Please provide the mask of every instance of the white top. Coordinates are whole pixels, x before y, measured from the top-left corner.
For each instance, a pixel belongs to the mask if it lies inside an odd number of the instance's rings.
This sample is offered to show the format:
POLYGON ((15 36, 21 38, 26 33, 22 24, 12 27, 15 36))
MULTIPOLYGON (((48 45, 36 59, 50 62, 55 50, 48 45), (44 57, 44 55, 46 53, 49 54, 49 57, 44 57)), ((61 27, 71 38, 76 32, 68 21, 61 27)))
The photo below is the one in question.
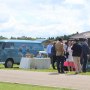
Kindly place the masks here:
POLYGON ((67 57, 66 61, 73 61, 72 51, 70 46, 69 45, 67 51, 69 52, 68 59, 67 57))

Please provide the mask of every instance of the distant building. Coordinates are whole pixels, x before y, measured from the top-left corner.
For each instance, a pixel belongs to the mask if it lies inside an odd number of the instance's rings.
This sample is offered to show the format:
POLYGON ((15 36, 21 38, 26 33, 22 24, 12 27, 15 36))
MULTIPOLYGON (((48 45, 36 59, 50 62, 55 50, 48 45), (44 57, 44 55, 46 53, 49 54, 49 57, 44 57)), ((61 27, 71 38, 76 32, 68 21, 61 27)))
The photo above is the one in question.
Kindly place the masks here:
POLYGON ((84 32, 76 34, 70 37, 70 39, 84 39, 82 38, 88 39, 88 44, 90 48, 90 31, 86 31, 88 32, 84 32))

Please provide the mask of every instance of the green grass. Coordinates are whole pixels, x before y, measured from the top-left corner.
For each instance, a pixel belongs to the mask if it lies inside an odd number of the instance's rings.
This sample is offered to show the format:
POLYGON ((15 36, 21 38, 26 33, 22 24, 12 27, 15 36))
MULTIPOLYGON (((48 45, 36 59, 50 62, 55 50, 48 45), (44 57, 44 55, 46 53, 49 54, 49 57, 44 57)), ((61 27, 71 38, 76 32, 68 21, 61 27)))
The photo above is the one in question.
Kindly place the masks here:
MULTIPOLYGON (((90 75, 90 72, 82 73, 84 72, 77 74, 79 75, 90 75)), ((73 71, 71 72, 66 73, 69 75, 74 75, 76 73, 73 71)))
POLYGON ((48 69, 20 69, 19 66, 19 65, 14 64, 13 68, 5 68, 4 65, 0 64, 0 69, 8 70, 22 70, 31 71, 44 72, 56 72, 58 71, 51 68, 53 67, 51 67, 48 69))
POLYGON ((70 90, 72 89, 59 88, 49 87, 41 86, 31 85, 21 84, 17 84, 13 83, 15 84, 11 83, 4 83, 0 82, 0 90, 70 90))
POLYGON ((90 68, 86 70, 88 71, 85 73, 79 73, 82 75, 90 75, 90 68))
MULTIPOLYGON (((19 66, 19 65, 14 64, 13 68, 4 68, 4 65, 0 64, 0 69, 8 70, 21 70, 30 71, 43 72, 57 72, 57 70, 55 70, 51 67, 48 69, 20 69, 19 66)), ((80 73, 80 75, 90 75, 90 68, 89 68, 86 73, 80 73)), ((74 74, 76 72, 69 72, 71 73, 67 73, 70 74, 74 74)))

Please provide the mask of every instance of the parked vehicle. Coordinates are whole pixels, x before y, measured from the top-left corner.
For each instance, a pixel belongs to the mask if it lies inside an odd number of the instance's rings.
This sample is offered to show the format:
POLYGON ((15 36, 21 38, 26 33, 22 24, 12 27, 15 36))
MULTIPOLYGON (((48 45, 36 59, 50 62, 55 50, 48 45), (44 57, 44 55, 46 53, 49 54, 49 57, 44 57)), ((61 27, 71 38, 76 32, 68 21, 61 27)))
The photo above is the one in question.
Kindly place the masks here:
POLYGON ((13 64, 20 64, 21 57, 23 56, 22 50, 23 51, 25 51, 25 49, 23 50, 23 48, 27 48, 26 49, 26 51, 30 52, 31 55, 32 53, 35 57, 39 51, 43 51, 44 49, 44 48, 41 42, 28 40, 0 40, 0 63, 4 64, 5 68, 12 68, 13 66, 13 64))
POLYGON ((43 58, 48 58, 47 52, 45 51, 39 51, 39 55, 43 58))

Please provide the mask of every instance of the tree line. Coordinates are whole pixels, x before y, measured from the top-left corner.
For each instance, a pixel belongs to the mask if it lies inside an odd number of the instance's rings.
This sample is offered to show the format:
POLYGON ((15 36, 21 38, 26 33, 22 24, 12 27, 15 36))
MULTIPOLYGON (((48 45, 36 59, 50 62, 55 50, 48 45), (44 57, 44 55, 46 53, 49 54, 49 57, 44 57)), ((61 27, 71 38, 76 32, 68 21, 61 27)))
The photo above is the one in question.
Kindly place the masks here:
MULTIPOLYGON (((58 38, 62 38, 63 40, 67 40, 72 36, 76 34, 79 34, 78 33, 77 31, 75 34, 67 35, 60 36, 54 37, 48 37, 47 40, 57 40, 58 38)), ((12 35, 10 39, 14 39, 23 40, 32 40, 41 39, 45 39, 47 38, 37 37, 35 38, 23 36, 21 37, 12 37, 12 35)), ((6 37, 0 36, 0 39, 9 39, 6 37)))
POLYGON ((54 37, 49 37, 48 40, 57 40, 58 38, 62 38, 63 40, 67 40, 72 36, 80 33, 76 32, 75 34, 67 35, 60 36, 54 37))

